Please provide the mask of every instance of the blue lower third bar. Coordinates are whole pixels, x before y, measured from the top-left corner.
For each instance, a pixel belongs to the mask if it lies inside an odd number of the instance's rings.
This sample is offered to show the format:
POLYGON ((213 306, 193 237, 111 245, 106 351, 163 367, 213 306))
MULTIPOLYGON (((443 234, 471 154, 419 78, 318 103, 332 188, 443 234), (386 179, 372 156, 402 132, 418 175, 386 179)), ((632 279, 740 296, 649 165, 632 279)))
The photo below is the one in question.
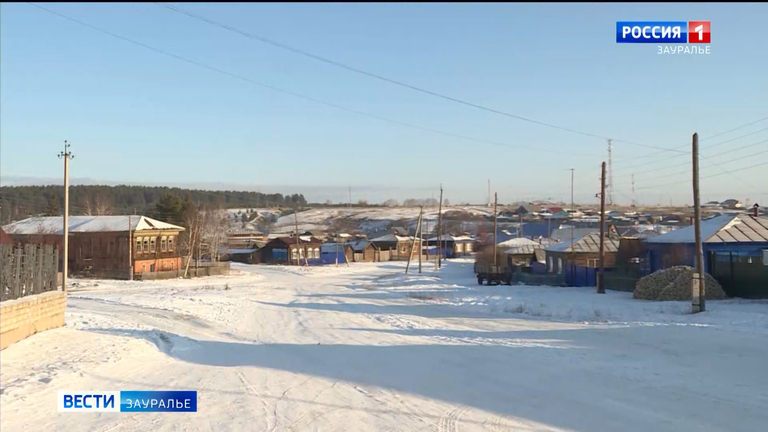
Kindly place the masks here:
POLYGON ((687 22, 683 21, 618 21, 616 24, 616 43, 654 43, 658 44, 681 43, 687 43, 687 37, 688 29, 687 22))
POLYGON ((120 412, 197 412, 197 391, 120 391, 120 412))

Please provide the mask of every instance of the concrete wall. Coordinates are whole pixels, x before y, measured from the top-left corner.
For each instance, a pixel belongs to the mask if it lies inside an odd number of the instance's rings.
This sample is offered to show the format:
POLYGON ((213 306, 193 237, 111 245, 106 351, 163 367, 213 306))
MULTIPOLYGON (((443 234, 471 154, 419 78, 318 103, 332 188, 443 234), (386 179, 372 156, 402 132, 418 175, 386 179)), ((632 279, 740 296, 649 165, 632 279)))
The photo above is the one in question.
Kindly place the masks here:
POLYGON ((66 307, 66 294, 62 291, 52 291, 44 293, 7 301, 0 304, 0 349, 4 349, 10 345, 26 338, 36 333, 55 328, 62 327, 64 323, 64 315, 66 307))

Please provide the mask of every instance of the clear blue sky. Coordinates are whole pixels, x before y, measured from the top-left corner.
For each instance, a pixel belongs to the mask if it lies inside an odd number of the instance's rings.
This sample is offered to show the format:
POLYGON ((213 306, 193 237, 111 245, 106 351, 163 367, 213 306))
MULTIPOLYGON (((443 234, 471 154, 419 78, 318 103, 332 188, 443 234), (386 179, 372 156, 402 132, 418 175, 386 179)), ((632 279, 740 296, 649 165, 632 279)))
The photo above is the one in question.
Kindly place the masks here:
MULTIPOLYGON (((175 183, 219 183, 300 190, 311 185, 313 200, 346 199, 346 187, 352 185, 357 198, 429 196, 441 181, 451 201, 485 202, 488 177, 501 202, 533 198, 570 199, 570 168, 576 168, 576 201, 593 203, 599 187, 599 165, 606 155, 606 141, 556 130, 467 107, 363 76, 259 42, 151 4, 43 4, 48 8, 143 43, 260 82, 375 115, 485 140, 593 156, 573 156, 487 145, 400 126, 295 98, 174 59, 92 30, 26 4, 2 4, 0 28, 0 170, 5 184, 12 177, 58 178, 62 168, 56 156, 65 138, 73 143, 72 177, 114 182, 175 183)), ((768 45, 764 32, 767 4, 176 4, 182 8, 241 29, 375 73, 506 112, 604 136, 667 148, 685 145, 694 131, 704 138, 768 116, 768 45), (658 55, 655 44, 615 44, 616 20, 712 20, 711 55, 658 55)), ((629 201, 631 173, 636 173, 637 198, 644 203, 690 202, 690 174, 677 174, 691 158, 668 153, 660 157, 633 160, 654 150, 616 142, 614 149, 615 200, 629 201)), ((702 176, 722 174, 702 181, 703 199, 768 199, 768 165, 727 175, 702 159, 702 176)), ((768 153, 750 156, 768 149, 768 142, 712 158, 717 162, 746 157, 720 166, 729 171, 768 161, 768 153)), ((707 154, 715 155, 768 139, 768 130, 712 148, 707 154)), ((767 121, 701 143, 703 147, 768 127, 767 121)))

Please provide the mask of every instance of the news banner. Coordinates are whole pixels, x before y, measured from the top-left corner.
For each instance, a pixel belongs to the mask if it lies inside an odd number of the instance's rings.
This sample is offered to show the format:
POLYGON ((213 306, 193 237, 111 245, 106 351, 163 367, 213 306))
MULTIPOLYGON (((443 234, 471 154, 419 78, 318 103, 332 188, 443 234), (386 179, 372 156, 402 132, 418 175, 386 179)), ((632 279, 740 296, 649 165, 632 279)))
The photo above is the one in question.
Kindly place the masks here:
POLYGON ((663 44, 667 46, 658 46, 658 54, 710 54, 711 32, 711 26, 710 21, 616 21, 616 43, 646 43, 663 44))
POLYGON ((58 395, 58 412, 65 412, 197 412, 197 391, 73 391, 59 390, 58 395))

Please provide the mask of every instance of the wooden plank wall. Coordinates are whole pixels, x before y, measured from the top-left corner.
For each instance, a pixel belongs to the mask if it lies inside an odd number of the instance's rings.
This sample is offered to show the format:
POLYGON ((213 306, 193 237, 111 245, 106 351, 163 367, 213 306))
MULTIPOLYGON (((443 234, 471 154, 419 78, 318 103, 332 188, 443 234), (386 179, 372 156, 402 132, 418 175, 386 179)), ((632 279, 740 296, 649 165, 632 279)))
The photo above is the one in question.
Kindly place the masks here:
POLYGON ((51 245, 40 245, 28 244, 21 247, 15 247, 11 245, 0 245, 0 285, 0 301, 10 300, 58 289, 58 249, 51 245))

